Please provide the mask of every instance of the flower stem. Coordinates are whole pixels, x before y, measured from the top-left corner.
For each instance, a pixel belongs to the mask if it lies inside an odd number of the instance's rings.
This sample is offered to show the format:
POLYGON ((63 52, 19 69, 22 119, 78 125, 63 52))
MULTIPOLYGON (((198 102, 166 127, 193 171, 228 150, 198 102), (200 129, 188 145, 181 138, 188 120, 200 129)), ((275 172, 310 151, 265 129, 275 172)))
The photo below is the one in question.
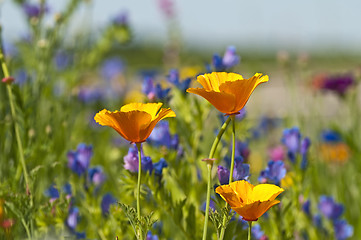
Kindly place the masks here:
MULTIPOLYGON (((23 147, 20 135, 20 133, 14 103, 13 95, 12 91, 11 84, 6 84, 6 86, 9 98, 9 102, 10 106, 12 119, 14 123, 14 127, 19 154, 20 163, 23 171, 27 194, 31 195, 30 187, 30 183, 26 166, 25 161, 23 147)), ((5 62, 4 56, 1 47, 0 49, 0 58, 2 70, 5 78, 9 78, 10 76, 7 66, 5 62)), ((32 207, 32 197, 30 203, 32 207)))
MULTIPOLYGON (((206 240, 207 234, 207 230, 209 214, 210 197, 211 193, 211 176, 213 164, 207 164, 208 172, 207 192, 206 206, 205 213, 205 219, 203 233, 203 240, 206 240)), ((213 158, 217 147, 222 137, 222 136, 226 129, 231 119, 230 120, 229 116, 222 126, 218 134, 213 143, 209 154, 209 158, 211 159, 213 158)))
POLYGON ((232 118, 228 117, 224 124, 222 126, 218 134, 213 143, 209 154, 209 158, 213 158, 215 153, 215 151, 219 143, 224 132, 229 124, 229 122, 232 120, 230 119, 232 118))
MULTIPOLYGON (((140 197, 141 173, 141 143, 136 143, 136 145, 138 149, 138 174, 137 191, 137 215, 139 222, 141 217, 140 208, 140 197)), ((141 238, 139 239, 143 239, 142 229, 138 225, 138 236, 141 238)))
POLYGON ((249 226, 248 231, 248 240, 251 240, 251 235, 252 221, 248 221, 249 226))
MULTIPOLYGON (((235 117, 234 115, 230 115, 229 119, 233 120, 232 121, 232 149, 231 164, 229 180, 229 184, 232 182, 234 166, 235 152, 235 141, 236 137, 235 126, 235 117)), ((226 226, 227 216, 228 215, 224 214, 223 219, 221 231, 219 240, 223 240, 225 232, 226 226)), ((227 206, 227 203, 224 205, 227 206)))
POLYGON ((235 119, 234 115, 231 115, 230 117, 232 120, 232 150, 231 163, 230 172, 229 181, 229 185, 232 181, 234 168, 235 150, 236 133, 235 130, 235 119))

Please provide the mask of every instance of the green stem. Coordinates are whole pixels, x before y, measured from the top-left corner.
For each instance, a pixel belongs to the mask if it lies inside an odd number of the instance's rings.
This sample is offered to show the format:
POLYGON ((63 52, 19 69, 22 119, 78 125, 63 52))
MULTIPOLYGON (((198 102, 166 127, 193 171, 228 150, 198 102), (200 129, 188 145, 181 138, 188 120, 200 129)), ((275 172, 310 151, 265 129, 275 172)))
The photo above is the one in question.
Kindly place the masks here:
POLYGON ((235 150, 236 133, 235 130, 235 116, 233 115, 229 117, 232 119, 232 150, 231 163, 230 172, 229 181, 229 185, 232 181, 234 168, 235 150))
MULTIPOLYGON (((207 164, 208 172, 207 192, 206 206, 205 213, 205 219, 203 233, 203 238, 201 239, 205 240, 207 236, 207 230, 209 214, 210 197, 211 193, 211 176, 213 164, 207 164)), ((218 134, 213 143, 209 154, 209 158, 211 159, 213 158, 217 147, 231 119, 229 118, 227 118, 227 119, 222 126, 218 134)))
MULTIPOLYGON (((234 166, 235 152, 235 141, 236 137, 235 126, 235 117, 236 116, 232 115, 228 118, 231 119, 232 119, 232 151, 231 164, 229 180, 229 184, 232 182, 234 166)), ((227 216, 225 213, 223 217, 221 232, 220 235, 220 240, 223 240, 225 232, 226 226, 227 216)), ((227 203, 225 205, 227 208, 227 203)))
POLYGON ((251 240, 251 235, 252 221, 248 221, 249 226, 248 231, 248 240, 251 240))
MULTIPOLYGON (((140 192, 141 186, 140 188, 141 182, 141 147, 141 143, 136 143, 136 145, 138 149, 138 174, 137 191, 137 215, 139 222, 141 218, 140 207, 140 192)), ((144 239, 143 238, 142 230, 140 228, 140 226, 138 226, 138 237, 139 235, 140 239, 144 239)))
MULTIPOLYGON (((10 82, 6 84, 6 85, 9 98, 9 102, 11 111, 12 119, 14 123, 14 127, 18 148, 20 161, 21 167, 22 167, 25 181, 26 189, 27 193, 31 194, 30 188, 30 184, 27 170, 25 162, 23 147, 20 135, 20 133, 14 103, 12 91, 10 82)), ((4 56, 1 47, 0 50, 0 58, 2 70, 5 78, 11 77, 10 76, 7 66, 5 62, 4 56)), ((31 201, 31 206, 32 204, 32 199, 31 201)))
POLYGON ((203 240, 206 240, 207 234, 207 230, 209 214, 209 207, 210 203, 211 187, 212 189, 211 182, 211 176, 213 164, 207 164, 208 172, 207 192, 206 206, 205 215, 205 219, 203 233, 203 240))
POLYGON ((215 153, 215 151, 220 141, 222 136, 228 125, 231 120, 231 119, 229 116, 226 121, 222 126, 218 134, 213 143, 209 154, 209 158, 213 158, 215 153))

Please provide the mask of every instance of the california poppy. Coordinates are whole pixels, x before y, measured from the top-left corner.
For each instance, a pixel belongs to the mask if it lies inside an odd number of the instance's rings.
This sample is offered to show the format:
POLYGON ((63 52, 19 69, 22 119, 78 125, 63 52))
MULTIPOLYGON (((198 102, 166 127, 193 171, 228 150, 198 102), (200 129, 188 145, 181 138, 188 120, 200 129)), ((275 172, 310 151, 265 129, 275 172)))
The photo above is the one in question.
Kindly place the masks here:
POLYGON ((121 107, 120 111, 116 111, 112 112, 105 109, 97 113, 94 118, 96 122, 103 126, 110 126, 119 133, 122 137, 131 142, 135 143, 139 143, 143 142, 148 138, 156 124, 161 120, 167 117, 176 117, 175 113, 169 108, 164 108, 160 109, 163 103, 149 103, 145 104, 141 103, 131 103, 121 107))
POLYGON ((238 114, 240 110, 244 107, 248 100, 251 94, 254 90, 260 83, 267 82, 269 78, 267 75, 262 75, 261 73, 257 73, 252 77, 248 79, 244 79, 241 75, 235 73, 217 72, 212 72, 214 73, 201 75, 197 77, 197 81, 204 87, 202 88, 188 88, 187 92, 196 94, 202 96, 221 112, 222 112, 228 115, 238 114))
POLYGON ((242 180, 233 182, 228 185, 222 185, 216 188, 216 193, 220 194, 223 199, 230 205, 233 210, 243 217, 244 220, 249 221, 257 221, 259 217, 263 215, 268 209, 275 205, 281 201, 274 199, 285 190, 273 184, 260 184, 255 186, 246 181, 242 180))

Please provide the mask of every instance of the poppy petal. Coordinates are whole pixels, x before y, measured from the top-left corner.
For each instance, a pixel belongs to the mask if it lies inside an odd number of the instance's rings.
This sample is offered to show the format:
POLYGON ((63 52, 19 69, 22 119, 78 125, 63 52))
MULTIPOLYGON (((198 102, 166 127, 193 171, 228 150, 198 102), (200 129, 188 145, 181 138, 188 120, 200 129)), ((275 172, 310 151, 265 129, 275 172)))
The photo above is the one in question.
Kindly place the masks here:
POLYGON ((201 96, 207 100, 215 107, 221 112, 226 113, 230 113, 234 108, 235 98, 236 97, 232 95, 224 92, 208 91, 204 89, 198 88, 191 88, 187 89, 187 92, 196 94, 201 96))

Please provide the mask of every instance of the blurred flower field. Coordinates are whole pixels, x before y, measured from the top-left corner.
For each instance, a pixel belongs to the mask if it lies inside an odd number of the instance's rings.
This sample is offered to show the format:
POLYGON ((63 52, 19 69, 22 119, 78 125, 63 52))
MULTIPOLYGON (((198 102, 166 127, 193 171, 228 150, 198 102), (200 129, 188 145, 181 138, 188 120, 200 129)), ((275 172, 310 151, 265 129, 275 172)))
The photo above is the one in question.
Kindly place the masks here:
POLYGON ((89 29, 70 35, 69 30, 78 8, 89 3, 84 0, 70 0, 63 12, 54 13, 44 0, 37 3, 20 0, 13 0, 23 13, 28 32, 12 43, 2 40, 0 98, 0 239, 227 239, 338 239, 361 239, 361 162, 360 88, 361 62, 356 57, 339 54, 322 55, 281 51, 277 53, 241 52, 234 46, 225 46, 211 52, 192 49, 182 45, 172 2, 168 0, 159 1, 159 14, 163 14, 169 35, 166 43, 149 45, 136 42, 129 13, 120 11, 118 15, 108 17, 110 22, 99 30, 89 29), (51 25, 43 23, 48 18, 54 19, 51 25))

